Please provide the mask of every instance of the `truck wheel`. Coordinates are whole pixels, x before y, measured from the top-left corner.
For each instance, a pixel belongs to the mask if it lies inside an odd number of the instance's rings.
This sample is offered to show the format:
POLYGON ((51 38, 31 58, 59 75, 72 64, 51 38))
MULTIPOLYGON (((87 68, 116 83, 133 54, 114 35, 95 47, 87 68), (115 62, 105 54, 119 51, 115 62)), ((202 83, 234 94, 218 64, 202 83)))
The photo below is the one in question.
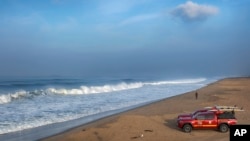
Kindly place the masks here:
POLYGON ((227 132, 229 127, 227 127, 229 126, 225 124, 221 124, 219 127, 219 130, 224 133, 227 132))
POLYGON ((192 131, 192 126, 189 124, 185 124, 182 129, 183 129, 184 132, 188 133, 192 131))

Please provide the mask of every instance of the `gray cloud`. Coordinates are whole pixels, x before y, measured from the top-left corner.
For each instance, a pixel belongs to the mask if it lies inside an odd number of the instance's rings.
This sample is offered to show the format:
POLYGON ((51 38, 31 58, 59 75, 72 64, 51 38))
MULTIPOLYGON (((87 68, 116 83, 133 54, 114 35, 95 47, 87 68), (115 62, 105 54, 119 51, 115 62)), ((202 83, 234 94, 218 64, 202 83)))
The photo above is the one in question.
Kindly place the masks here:
POLYGON ((181 18, 182 20, 187 21, 201 21, 205 20, 209 17, 218 13, 218 11, 219 11, 217 7, 209 5, 198 4, 191 1, 187 1, 185 4, 181 4, 174 8, 171 12, 171 14, 175 17, 181 18))

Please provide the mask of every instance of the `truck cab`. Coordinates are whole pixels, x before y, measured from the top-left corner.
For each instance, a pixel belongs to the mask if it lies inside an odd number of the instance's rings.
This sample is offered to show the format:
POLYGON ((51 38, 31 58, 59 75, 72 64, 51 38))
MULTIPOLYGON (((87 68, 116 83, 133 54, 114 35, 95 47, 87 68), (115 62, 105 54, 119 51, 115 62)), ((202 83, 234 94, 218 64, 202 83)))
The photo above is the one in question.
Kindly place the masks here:
POLYGON ((220 109, 216 108, 218 107, 216 106, 212 107, 206 107, 202 109, 200 109, 188 114, 182 114, 178 115, 177 119, 178 118, 179 119, 180 118, 187 117, 191 117, 199 113, 205 112, 209 112, 209 111, 217 113, 220 113, 221 112, 220 109))
POLYGON ((234 113, 226 112, 222 112, 218 113, 209 111, 207 112, 199 112, 196 114, 192 116, 178 116, 177 123, 178 127, 183 129, 184 132, 191 132, 193 128, 194 129, 218 129, 222 132, 227 132, 229 127, 237 123, 237 121, 233 114, 234 113))

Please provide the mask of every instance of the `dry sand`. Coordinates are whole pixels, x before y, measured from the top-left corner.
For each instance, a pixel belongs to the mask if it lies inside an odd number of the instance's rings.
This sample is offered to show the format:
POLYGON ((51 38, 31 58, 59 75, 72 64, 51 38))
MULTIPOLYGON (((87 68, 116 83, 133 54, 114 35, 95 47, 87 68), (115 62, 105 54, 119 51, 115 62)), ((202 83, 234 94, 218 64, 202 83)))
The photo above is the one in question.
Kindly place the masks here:
POLYGON ((172 97, 138 108, 116 115, 105 118, 89 124, 78 127, 58 135, 53 136, 45 139, 45 141, 54 141, 58 140, 63 141, 142 141, 140 140, 147 141, 194 141, 229 141, 229 132, 225 133, 222 133, 216 130, 194 130, 190 133, 183 133, 176 125, 176 118, 178 114, 184 113, 188 113, 207 106, 222 105, 226 105, 231 106, 236 105, 239 107, 244 106, 242 107, 246 110, 242 112, 236 112, 236 117, 238 120, 238 124, 250 124, 250 111, 249 113, 250 105, 250 78, 229 78, 214 83, 198 90, 198 100, 195 99, 195 91, 172 97))

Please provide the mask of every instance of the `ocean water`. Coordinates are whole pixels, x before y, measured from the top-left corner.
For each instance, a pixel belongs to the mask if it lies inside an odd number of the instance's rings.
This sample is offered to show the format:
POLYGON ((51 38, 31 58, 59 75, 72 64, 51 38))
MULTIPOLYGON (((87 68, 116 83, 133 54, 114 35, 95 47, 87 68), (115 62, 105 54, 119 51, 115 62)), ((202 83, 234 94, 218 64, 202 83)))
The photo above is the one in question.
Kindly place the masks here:
POLYGON ((162 99, 180 94, 197 89, 217 80, 216 78, 201 78, 165 79, 140 77, 136 78, 118 77, 109 77, 105 78, 10 78, 0 78, 0 135, 13 132, 37 127, 55 123, 68 121, 89 116, 96 115, 106 112, 125 108, 144 103, 162 99))

